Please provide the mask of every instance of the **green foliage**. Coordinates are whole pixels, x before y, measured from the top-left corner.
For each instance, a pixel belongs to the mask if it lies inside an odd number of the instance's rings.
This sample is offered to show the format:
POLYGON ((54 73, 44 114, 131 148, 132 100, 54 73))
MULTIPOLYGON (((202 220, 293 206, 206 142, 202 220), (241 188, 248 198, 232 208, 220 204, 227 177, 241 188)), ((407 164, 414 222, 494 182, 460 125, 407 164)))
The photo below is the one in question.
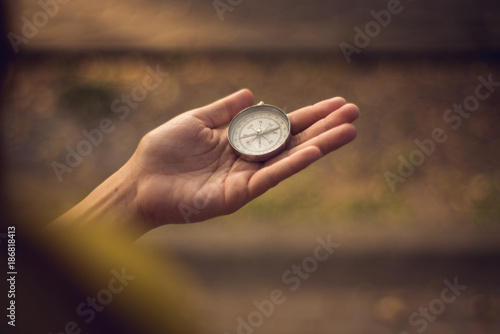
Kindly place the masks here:
POLYGON ((90 121, 104 117, 110 114, 111 110, 110 106, 115 96, 113 89, 108 85, 104 83, 97 84, 95 83, 82 83, 70 86, 62 92, 59 101, 61 109, 82 120, 86 121, 90 121))

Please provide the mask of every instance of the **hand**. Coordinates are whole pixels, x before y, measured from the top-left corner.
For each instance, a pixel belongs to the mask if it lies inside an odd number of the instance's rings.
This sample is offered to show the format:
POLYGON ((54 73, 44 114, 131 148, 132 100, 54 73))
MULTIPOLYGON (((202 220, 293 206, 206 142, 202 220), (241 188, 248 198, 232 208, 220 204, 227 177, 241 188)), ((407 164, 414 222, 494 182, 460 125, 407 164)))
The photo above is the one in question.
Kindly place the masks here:
POLYGON ((323 156, 353 140, 356 135, 355 128, 349 123, 355 120, 359 114, 358 108, 341 98, 335 98, 321 102, 313 106, 306 107, 289 114, 293 137, 287 150, 267 162, 249 162, 237 157, 229 145, 226 126, 238 112, 253 104, 253 94, 248 90, 243 90, 205 107, 184 113, 152 131, 144 137, 130 162, 134 164, 140 179, 137 195, 137 205, 144 218, 157 226, 168 223, 179 223, 200 221, 234 212, 283 180, 306 167, 323 156))
POLYGON ((163 224, 195 222, 234 212, 258 196, 330 152, 352 141, 356 135, 356 130, 351 124, 359 115, 358 107, 337 97, 294 111, 288 115, 291 123, 292 139, 284 152, 265 162, 249 162, 237 157, 228 143, 226 126, 237 113, 254 104, 252 92, 245 89, 204 107, 183 113, 147 134, 141 141, 136 151, 126 164, 98 187, 80 203, 50 225, 55 228, 77 220, 79 226, 91 227, 96 225, 113 230, 124 229, 139 230, 140 234, 163 224))

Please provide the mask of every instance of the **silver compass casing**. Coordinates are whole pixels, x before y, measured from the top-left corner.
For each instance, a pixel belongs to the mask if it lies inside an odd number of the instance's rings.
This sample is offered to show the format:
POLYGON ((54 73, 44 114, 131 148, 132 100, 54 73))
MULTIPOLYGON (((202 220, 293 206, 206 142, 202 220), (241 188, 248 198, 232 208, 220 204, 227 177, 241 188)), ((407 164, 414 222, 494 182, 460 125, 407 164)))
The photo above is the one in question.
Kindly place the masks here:
POLYGON ((238 113, 232 120, 229 125, 228 132, 228 136, 229 142, 235 153, 243 159, 252 162, 260 162, 268 160, 284 151, 291 139, 291 125, 288 117, 284 111, 277 107, 260 102, 259 104, 247 108, 238 113), (262 138, 269 140, 264 136, 268 133, 273 134, 279 131, 279 137, 278 141, 268 148, 261 151, 251 149, 242 144, 242 140, 237 137, 236 133, 239 129, 240 134, 243 128, 247 119, 252 119, 248 122, 260 122, 261 118, 270 122, 274 119, 279 128, 269 130, 260 128, 251 130, 246 130, 255 133, 246 134, 244 137, 262 140, 262 138))

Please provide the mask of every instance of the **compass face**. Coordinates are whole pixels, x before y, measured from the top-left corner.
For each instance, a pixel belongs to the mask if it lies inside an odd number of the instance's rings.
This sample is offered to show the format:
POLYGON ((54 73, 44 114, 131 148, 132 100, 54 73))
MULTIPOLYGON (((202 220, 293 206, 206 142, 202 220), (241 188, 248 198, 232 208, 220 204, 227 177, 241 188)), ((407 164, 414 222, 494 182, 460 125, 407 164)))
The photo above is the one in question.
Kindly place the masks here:
POLYGON ((229 141, 236 153, 246 160, 251 161, 262 161, 267 160, 283 151, 291 136, 290 123, 286 114, 280 109, 270 105, 261 104, 247 108, 236 115, 229 125, 228 133, 229 141))

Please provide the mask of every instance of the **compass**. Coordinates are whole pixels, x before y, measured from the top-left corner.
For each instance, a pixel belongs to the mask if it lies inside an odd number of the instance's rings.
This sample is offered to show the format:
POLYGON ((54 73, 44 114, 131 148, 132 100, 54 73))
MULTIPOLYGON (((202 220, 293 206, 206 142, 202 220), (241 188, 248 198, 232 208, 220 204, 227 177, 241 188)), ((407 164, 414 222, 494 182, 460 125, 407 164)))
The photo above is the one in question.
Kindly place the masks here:
POLYGON ((250 107, 243 110, 236 115, 231 122, 228 129, 228 134, 229 142, 236 154, 245 160, 259 162, 267 160, 275 156, 284 151, 291 138, 291 125, 286 113, 277 107, 260 102, 259 104, 250 107))

